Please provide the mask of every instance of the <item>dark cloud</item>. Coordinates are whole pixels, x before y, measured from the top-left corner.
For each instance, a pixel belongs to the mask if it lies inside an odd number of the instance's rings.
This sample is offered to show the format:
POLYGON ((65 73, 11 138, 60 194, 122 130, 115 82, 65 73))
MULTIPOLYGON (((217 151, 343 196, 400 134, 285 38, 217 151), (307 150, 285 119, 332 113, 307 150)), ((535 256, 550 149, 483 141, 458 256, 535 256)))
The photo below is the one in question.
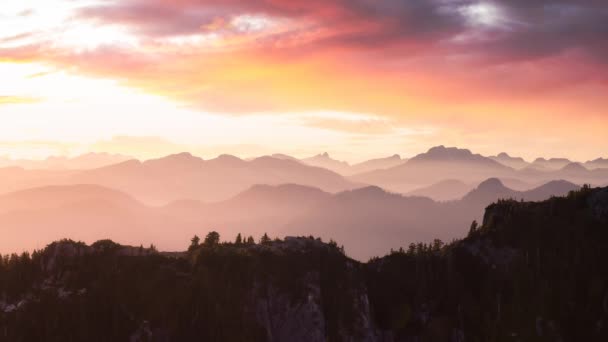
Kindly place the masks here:
MULTIPOLYGON (((533 59, 561 53, 570 49, 579 49, 599 58, 608 58, 608 5, 605 1, 539 0, 328 0, 252 0, 248 1, 228 0, 125 0, 118 2, 84 9, 78 14, 82 17, 112 23, 126 24, 146 35, 157 37, 197 33, 205 30, 218 22, 226 22, 239 15, 262 15, 312 23, 308 29, 322 29, 330 33, 311 43, 320 46, 343 46, 361 49, 377 49, 389 46, 420 44, 429 47, 448 42, 464 35, 483 35, 483 40, 459 40, 454 52, 510 60, 533 59), (466 12, 467 8, 480 5, 493 8, 502 22, 501 26, 483 25, 472 25, 474 12, 466 12)), ((290 39, 282 35, 280 39, 290 39)), ((292 31, 301 34, 300 30, 292 31)))
POLYGON ((540 58, 558 54, 568 50, 575 49, 586 52, 590 55, 604 61, 608 61, 608 4, 604 1, 589 1, 537 0, 533 1, 519 0, 496 0, 489 3, 496 6, 510 22, 509 28, 494 38, 487 47, 501 55, 512 58, 527 59, 540 58))

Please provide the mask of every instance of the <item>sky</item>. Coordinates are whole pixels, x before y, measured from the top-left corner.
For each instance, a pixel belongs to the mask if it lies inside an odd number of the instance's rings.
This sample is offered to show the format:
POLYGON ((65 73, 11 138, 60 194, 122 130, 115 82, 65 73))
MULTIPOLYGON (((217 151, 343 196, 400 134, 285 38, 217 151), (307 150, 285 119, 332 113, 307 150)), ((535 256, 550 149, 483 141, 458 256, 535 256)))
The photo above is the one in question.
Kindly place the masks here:
POLYGON ((49 155, 72 155, 92 151, 103 151, 149 158, 186 150, 208 158, 227 152, 244 157, 272 153, 286 153, 302 157, 326 151, 338 159, 356 161, 399 153, 407 157, 437 145, 460 146, 489 156, 503 151, 530 159, 538 157, 566 157, 582 161, 608 155, 608 4, 598 0, 250 0, 7 0, 0 8, 0 154, 15 158, 43 158, 49 155))

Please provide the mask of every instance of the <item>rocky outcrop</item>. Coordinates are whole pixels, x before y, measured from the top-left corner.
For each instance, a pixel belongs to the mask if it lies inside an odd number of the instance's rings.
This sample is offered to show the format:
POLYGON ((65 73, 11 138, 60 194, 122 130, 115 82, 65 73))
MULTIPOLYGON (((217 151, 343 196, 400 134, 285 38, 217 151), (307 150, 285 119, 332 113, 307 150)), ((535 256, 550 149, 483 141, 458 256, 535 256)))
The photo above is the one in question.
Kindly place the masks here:
POLYGON ((256 282, 252 295, 256 319, 266 332, 269 342, 291 341, 296 342, 320 342, 325 341, 326 332, 325 319, 321 305, 321 297, 318 273, 311 273, 303 280, 306 292, 302 300, 296 300, 288 293, 268 283, 256 282))
POLYGON ((596 191, 591 194, 588 199, 588 203, 593 217, 601 222, 608 223, 608 188, 604 188, 596 191))

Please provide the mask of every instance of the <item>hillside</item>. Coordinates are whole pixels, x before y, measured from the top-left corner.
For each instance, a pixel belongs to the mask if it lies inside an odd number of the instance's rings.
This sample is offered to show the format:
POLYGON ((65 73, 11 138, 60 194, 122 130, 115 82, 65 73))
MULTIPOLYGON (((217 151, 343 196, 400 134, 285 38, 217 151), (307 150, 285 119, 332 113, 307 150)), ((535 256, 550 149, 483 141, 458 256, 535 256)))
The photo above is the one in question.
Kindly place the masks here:
POLYGON ((384 257, 361 263, 348 258, 335 243, 326 244, 311 238, 288 238, 260 243, 218 243, 211 233, 204 242, 182 253, 159 253, 152 249, 121 246, 108 241, 100 241, 89 246, 71 241, 57 242, 34 254, 3 258, 0 266, 0 330, 7 341, 73 340, 102 341, 188 341, 195 340, 216 341, 449 341, 526 340, 603 341, 608 338, 606 303, 608 292, 608 273, 602 262, 607 259, 608 188, 590 190, 586 188, 565 197, 539 202, 500 201, 488 207, 482 225, 469 233, 467 237, 446 245, 438 241, 432 244, 411 244, 384 257))

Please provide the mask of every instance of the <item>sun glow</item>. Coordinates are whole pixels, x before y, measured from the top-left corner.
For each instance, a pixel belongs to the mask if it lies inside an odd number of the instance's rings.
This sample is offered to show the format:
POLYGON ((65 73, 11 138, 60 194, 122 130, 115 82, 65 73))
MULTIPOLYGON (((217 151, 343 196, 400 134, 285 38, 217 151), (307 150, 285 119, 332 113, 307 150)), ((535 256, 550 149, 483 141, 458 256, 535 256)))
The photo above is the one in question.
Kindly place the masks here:
POLYGON ((490 3, 480 3, 482 2, 466 6, 463 10, 464 13, 469 20, 472 25, 492 27, 499 26, 504 19, 500 10, 498 7, 490 3))

